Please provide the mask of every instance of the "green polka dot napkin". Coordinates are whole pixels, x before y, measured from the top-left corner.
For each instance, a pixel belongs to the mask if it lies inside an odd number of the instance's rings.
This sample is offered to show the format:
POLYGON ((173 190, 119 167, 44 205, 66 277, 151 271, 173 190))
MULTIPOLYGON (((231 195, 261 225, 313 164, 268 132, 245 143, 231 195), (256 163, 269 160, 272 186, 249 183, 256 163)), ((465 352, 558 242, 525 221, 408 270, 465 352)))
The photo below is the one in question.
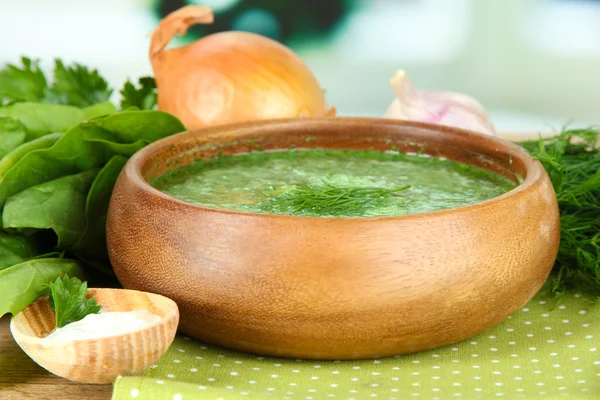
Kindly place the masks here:
POLYGON ((600 307, 593 307, 578 296, 570 296, 557 306, 552 298, 540 294, 527 305, 501 324, 479 335, 456 344, 425 352, 388 358, 354 361, 321 361, 272 358, 231 351, 179 336, 160 362, 141 376, 118 378, 114 386, 113 400, 138 399, 166 400, 205 399, 300 399, 305 400, 332 399, 420 399, 424 400, 469 399, 563 399, 600 399, 600 307))

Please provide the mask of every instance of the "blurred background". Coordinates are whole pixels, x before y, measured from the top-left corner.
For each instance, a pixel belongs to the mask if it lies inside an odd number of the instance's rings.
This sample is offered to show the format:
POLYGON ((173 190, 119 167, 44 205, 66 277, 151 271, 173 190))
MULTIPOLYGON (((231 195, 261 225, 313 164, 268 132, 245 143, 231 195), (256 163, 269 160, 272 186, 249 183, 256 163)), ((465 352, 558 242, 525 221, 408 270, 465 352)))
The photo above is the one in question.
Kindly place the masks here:
POLYGON ((394 96, 389 80, 396 69, 404 69, 415 86, 422 88, 458 91, 471 95, 481 102, 490 113, 499 131, 546 131, 567 125, 571 127, 600 124, 600 0, 207 0, 0 0, 0 64, 17 62, 22 54, 41 59, 44 67, 50 68, 55 57, 68 61, 76 61, 99 69, 114 87, 121 87, 125 79, 152 74, 147 54, 150 33, 164 15, 186 4, 200 4, 212 7, 216 15, 215 25, 198 27, 185 38, 172 44, 178 45, 213 32, 232 29, 256 32, 283 42, 297 52, 310 66, 326 91, 329 103, 336 106, 340 115, 383 116, 394 96))

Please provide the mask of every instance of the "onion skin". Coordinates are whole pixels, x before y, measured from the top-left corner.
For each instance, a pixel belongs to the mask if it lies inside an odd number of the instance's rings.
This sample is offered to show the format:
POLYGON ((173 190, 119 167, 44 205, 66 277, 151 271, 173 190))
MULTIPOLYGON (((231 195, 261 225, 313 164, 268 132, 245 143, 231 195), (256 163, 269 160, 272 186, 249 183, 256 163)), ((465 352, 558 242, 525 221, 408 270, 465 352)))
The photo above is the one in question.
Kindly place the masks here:
POLYGON ((316 79, 305 63, 288 48, 275 41, 259 35, 245 32, 223 32, 210 35, 185 46, 164 50, 174 34, 184 35, 190 25, 198 23, 210 23, 213 19, 212 11, 208 7, 196 6, 186 6, 165 17, 153 34, 150 49, 150 56, 158 91, 158 108, 177 116, 189 130, 214 125, 261 119, 330 115, 336 111, 327 109, 323 91, 316 79))
POLYGON ((391 84, 395 91, 396 97, 387 110, 385 116, 387 118, 418 121, 456 127, 490 135, 497 135, 494 126, 483 106, 474 99, 461 93, 423 90, 416 89, 409 81, 404 71, 398 70, 391 80, 391 84))

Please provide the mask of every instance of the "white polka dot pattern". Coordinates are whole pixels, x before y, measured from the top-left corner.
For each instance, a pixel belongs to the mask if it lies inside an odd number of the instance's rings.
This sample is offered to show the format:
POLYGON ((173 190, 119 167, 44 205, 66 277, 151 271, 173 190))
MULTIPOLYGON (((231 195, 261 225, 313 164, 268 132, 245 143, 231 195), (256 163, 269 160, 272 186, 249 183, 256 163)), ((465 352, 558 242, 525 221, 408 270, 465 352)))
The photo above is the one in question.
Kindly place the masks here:
POLYGON ((481 400, 502 398, 551 399, 566 397, 577 399, 600 399, 600 346, 595 338, 600 337, 600 307, 591 307, 583 298, 570 296, 557 306, 553 298, 539 294, 534 300, 501 324, 479 335, 457 344, 421 353, 371 360, 349 361, 327 361, 291 360, 250 355, 205 345, 185 337, 178 337, 162 360, 139 377, 124 377, 117 380, 113 399, 212 399, 257 399, 312 400, 331 398, 360 400, 374 398, 397 400, 411 399, 442 400, 455 398, 481 400))

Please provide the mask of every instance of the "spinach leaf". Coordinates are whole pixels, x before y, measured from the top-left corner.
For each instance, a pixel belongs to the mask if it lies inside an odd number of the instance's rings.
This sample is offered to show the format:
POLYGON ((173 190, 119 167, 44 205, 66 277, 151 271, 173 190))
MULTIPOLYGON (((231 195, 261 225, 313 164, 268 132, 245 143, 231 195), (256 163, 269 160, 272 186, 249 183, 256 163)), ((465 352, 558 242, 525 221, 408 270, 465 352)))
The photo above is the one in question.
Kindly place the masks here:
POLYGON ((27 141, 50 133, 59 132, 64 132, 85 120, 112 113, 117 110, 112 103, 103 103, 84 109, 72 106, 55 104, 49 104, 29 103, 25 102, 23 103, 17 103, 4 107, 0 108, 0 116, 11 117, 19 120, 25 127, 27 131, 27 141))
POLYGON ((164 112, 147 110, 149 111, 129 111, 116 113, 79 124, 63 135, 52 147, 27 154, 20 159, 13 167, 6 172, 0 182, 0 207, 4 204, 7 198, 26 189, 58 178, 65 175, 69 175, 93 168, 100 168, 114 155, 130 156, 135 152, 151 142, 184 130, 183 126, 177 118, 164 112))
POLYGON ((85 230, 85 205, 88 192, 98 172, 98 169, 92 169, 73 175, 69 175, 38 185, 30 187, 7 199, 2 216, 2 224, 4 229, 9 230, 15 229, 20 230, 25 228, 30 235, 34 230, 50 229, 54 231, 58 238, 57 248, 64 249, 69 247, 76 243, 85 230))
POLYGON ((57 278, 66 274, 78 277, 83 279, 83 274, 77 262, 73 260, 58 258, 48 258, 44 259, 35 259, 18 264, 0 271, 0 317, 7 313, 16 314, 33 302, 43 293, 45 286, 57 278))
POLYGON ((25 56, 21 58, 23 66, 21 67, 9 64, 0 72, 0 107, 5 103, 23 101, 40 101, 44 96, 44 92, 47 85, 46 78, 42 70, 40 70, 38 61, 33 61, 25 56))
POLYGON ((101 308, 96 302, 96 298, 87 299, 87 282, 83 282, 77 278, 65 275, 62 278, 58 277, 55 281, 48 284, 46 292, 48 292, 50 297, 50 305, 55 311, 56 328, 60 328, 70 323, 78 321, 90 314, 96 314, 100 312, 101 308))
POLYGON ((54 251, 50 252, 49 252, 32 257, 32 259, 51 258, 64 258, 64 252, 54 251))
POLYGON ((85 141, 81 137, 78 126, 63 135, 51 147, 27 153, 6 172, 0 181, 0 207, 4 204, 7 198, 31 187, 57 179, 63 176, 70 175, 90 169, 101 167, 108 158, 105 149, 85 141))
POLYGON ((114 153, 129 157, 146 145, 170 135, 184 131, 186 129, 177 118, 170 114, 161 111, 145 110, 131 110, 112 114, 108 117, 94 120, 82 125, 82 135, 85 140, 92 142, 102 143, 114 153))
POLYGON ((85 219, 86 223, 85 230, 71 250, 75 252, 79 257, 85 260, 94 260, 103 261, 108 265, 109 260, 106 245, 106 222, 107 212, 111 195, 115 184, 118 177, 128 158, 116 155, 112 158, 97 175, 88 193, 85 206, 85 219))
POLYGON ((7 268, 13 265, 18 264, 27 260, 35 257, 37 253, 37 250, 33 239, 26 237, 9 235, 3 232, 0 232, 0 270, 7 268))
POLYGON ((92 120, 93 119, 111 114, 116 111, 116 107, 112 103, 108 102, 105 102, 96 104, 80 109, 82 113, 83 117, 82 121, 92 120))
POLYGON ((4 156, 0 161, 0 181, 12 167, 20 161, 24 156, 36 151, 49 148, 64 134, 60 133, 56 133, 54 134, 50 134, 22 144, 4 156))
POLYGON ((24 103, 16 103, 0 109, 0 116, 12 117, 21 121, 28 131, 28 140, 50 133, 65 131, 81 122, 84 118, 81 110, 77 107, 52 104, 45 104, 22 102, 24 103))
POLYGON ((0 159, 24 142, 26 138, 26 131, 24 126, 16 119, 8 117, 0 117, 0 159))

